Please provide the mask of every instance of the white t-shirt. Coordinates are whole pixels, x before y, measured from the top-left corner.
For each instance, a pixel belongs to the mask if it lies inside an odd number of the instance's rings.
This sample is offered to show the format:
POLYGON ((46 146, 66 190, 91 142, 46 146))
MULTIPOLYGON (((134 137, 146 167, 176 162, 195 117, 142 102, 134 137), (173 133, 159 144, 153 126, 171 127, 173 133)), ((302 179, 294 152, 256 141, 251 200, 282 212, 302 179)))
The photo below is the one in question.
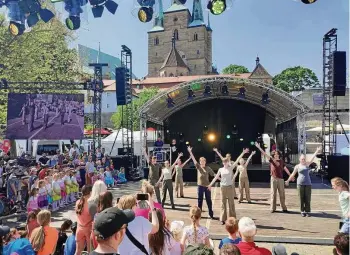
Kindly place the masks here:
POLYGON ((342 213, 342 215, 344 218, 348 218, 349 208, 349 191, 343 191, 339 193, 339 201, 342 213))
POLYGON ((193 225, 189 225, 191 226, 187 226, 184 228, 183 235, 186 236, 186 245, 195 244, 205 244, 205 240, 209 237, 209 232, 207 228, 202 226, 196 227, 197 236, 196 237, 196 241, 195 238, 193 225))
POLYGON ((162 172, 164 176, 164 180, 171 180, 172 178, 172 172, 171 170, 167 168, 163 168, 162 171, 162 172))
POLYGON ((233 171, 231 167, 225 168, 223 167, 218 170, 218 172, 220 172, 221 181, 220 182, 221 186, 232 186, 233 184, 233 171))
MULTIPOLYGON (((136 239, 142 244, 144 245, 147 251, 149 251, 149 244, 148 235, 151 231, 152 229, 152 225, 150 221, 141 216, 137 216, 133 221, 128 224, 128 228, 130 232, 134 237, 136 239)), ((125 235, 119 247, 119 254, 126 255, 144 255, 144 253, 137 248, 129 239, 129 238, 125 235)))

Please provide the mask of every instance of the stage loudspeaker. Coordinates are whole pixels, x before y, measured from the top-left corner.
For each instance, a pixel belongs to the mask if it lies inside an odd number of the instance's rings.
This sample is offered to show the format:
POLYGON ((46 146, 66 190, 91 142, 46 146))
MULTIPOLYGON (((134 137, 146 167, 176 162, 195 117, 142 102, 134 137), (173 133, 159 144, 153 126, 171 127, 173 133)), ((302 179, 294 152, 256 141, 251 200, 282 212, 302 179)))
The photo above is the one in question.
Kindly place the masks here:
POLYGON ((343 179, 348 182, 349 180, 349 168, 348 170, 349 162, 349 156, 345 155, 329 155, 328 157, 327 155, 328 169, 328 178, 331 179, 335 177, 339 177, 343 179))
POLYGON ((126 69, 123 67, 117 67, 115 70, 116 87, 116 91, 117 105, 126 105, 126 93, 125 89, 126 85, 126 69))
POLYGON ((131 153, 132 148, 124 148, 126 149, 122 148, 118 148, 118 154, 119 156, 123 156, 128 154, 131 153))
POLYGON ((333 63, 332 61, 333 67, 333 96, 345 96, 346 92, 346 52, 342 51, 337 51, 333 52, 333 63))

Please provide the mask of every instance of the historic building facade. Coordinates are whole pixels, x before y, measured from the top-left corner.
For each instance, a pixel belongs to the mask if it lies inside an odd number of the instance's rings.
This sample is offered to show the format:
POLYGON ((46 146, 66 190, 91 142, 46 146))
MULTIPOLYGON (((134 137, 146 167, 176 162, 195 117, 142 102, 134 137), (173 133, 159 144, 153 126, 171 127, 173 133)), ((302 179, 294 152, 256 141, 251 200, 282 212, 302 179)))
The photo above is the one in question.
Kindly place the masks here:
POLYGON ((179 3, 178 0, 173 0, 171 6, 164 13, 162 5, 160 5, 158 17, 155 20, 153 28, 148 33, 148 77, 163 77, 195 75, 202 75, 213 74, 212 61, 212 30, 210 26, 208 17, 208 24, 205 23, 202 9, 201 0, 193 0, 193 7, 192 12, 185 6, 179 3))

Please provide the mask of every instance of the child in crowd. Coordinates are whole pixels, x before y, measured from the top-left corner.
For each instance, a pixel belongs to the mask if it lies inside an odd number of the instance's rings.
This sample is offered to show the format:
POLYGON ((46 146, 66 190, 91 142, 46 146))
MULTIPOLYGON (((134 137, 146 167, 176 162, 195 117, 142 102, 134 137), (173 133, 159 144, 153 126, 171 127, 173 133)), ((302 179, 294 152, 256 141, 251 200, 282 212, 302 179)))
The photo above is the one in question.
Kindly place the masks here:
POLYGON ((45 181, 44 180, 40 180, 38 184, 39 191, 38 192, 38 205, 40 209, 47 209, 48 205, 47 193, 45 181))
POLYGON ((65 176, 63 172, 61 172, 60 175, 60 179, 58 180, 59 186, 60 184, 61 194, 60 207, 64 207, 66 204, 66 195, 67 197, 66 191, 66 187, 64 181, 64 176, 65 176))
POLYGON ((339 192, 339 201, 342 213, 342 223, 340 224, 340 228, 339 233, 349 234, 350 226, 350 220, 349 201, 350 195, 349 190, 349 186, 347 182, 341 178, 337 177, 336 177, 331 180, 332 188, 338 192, 339 192))
POLYGON ((99 168, 98 180, 100 180, 104 182, 105 182, 104 168, 100 167, 102 168, 99 168))
POLYGON ((53 175, 52 190, 52 201, 53 199, 52 207, 52 211, 57 211, 61 205, 60 203, 61 197, 61 189, 59 179, 59 174, 57 173, 53 175))
POLYGON ((70 171, 68 168, 65 172, 65 174, 64 178, 63 178, 66 189, 66 201, 65 199, 66 204, 68 204, 72 202, 71 199, 71 188, 72 184, 70 176, 70 171))
POLYGON ((62 255, 63 253, 63 244, 65 244, 68 237, 66 233, 71 227, 71 225, 74 223, 70 220, 65 220, 62 224, 59 230, 58 240, 57 243, 56 250, 54 254, 55 255, 62 255))
POLYGON ((125 176, 125 168, 123 167, 121 167, 119 172, 118 175, 118 184, 122 184, 127 182, 127 180, 125 176))
POLYGON ((72 235, 70 235, 66 241, 64 249, 64 255, 74 255, 76 250, 76 238, 77 222, 75 222, 71 225, 72 235))
POLYGON ((170 230, 174 238, 177 242, 180 242, 181 240, 182 234, 183 236, 184 222, 182 221, 172 221, 170 225, 170 230))
POLYGON ((52 196, 52 185, 51 176, 48 176, 44 178, 45 182, 45 185, 47 192, 48 205, 52 206, 52 201, 53 203, 52 196))
POLYGON ((26 229, 28 233, 28 238, 30 238, 32 231, 36 228, 40 226, 38 222, 37 221, 37 215, 40 210, 41 209, 37 209, 37 210, 29 212, 27 218, 26 225, 26 229))
POLYGON ((112 172, 111 172, 109 167, 106 167, 105 176, 105 183, 107 187, 113 187, 114 185, 114 180, 112 174, 112 172))
POLYGON ((39 209, 38 202, 38 190, 37 188, 33 188, 30 192, 30 196, 28 201, 27 208, 28 213, 29 213, 38 209, 39 209))
POLYGON ((79 185, 76 177, 77 173, 76 171, 72 171, 71 174, 71 180, 72 184, 71 191, 71 196, 72 202, 75 202, 77 197, 78 197, 79 187, 79 185))
POLYGON ((233 217, 229 217, 226 221, 225 224, 225 228, 229 235, 229 236, 221 240, 219 246, 219 250, 225 244, 230 243, 234 244, 238 244, 241 240, 242 239, 238 237, 238 221, 237 219, 233 217))

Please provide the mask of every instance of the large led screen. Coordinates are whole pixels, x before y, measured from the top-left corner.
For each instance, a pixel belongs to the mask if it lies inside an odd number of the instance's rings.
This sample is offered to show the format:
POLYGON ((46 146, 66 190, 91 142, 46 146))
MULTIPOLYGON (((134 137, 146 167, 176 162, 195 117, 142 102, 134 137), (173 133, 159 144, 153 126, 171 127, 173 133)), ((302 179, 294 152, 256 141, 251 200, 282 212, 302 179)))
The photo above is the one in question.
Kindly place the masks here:
POLYGON ((32 94, 8 93, 8 100, 7 123, 6 138, 11 139, 71 139, 83 139, 84 135, 84 94, 32 94))

